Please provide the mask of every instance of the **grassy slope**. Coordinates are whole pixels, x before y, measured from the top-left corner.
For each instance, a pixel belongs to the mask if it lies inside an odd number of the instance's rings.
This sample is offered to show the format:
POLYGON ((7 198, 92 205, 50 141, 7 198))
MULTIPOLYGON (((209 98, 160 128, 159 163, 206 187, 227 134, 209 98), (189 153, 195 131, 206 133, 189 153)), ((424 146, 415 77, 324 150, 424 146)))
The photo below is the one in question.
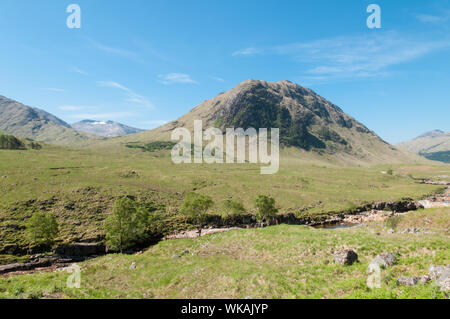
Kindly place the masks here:
POLYGON ((295 150, 288 150, 282 153, 280 173, 270 176, 260 175, 259 165, 176 165, 172 163, 167 151, 150 153, 128 148, 109 150, 76 150, 46 145, 41 151, 0 151, 0 248, 10 245, 28 248, 24 227, 32 213, 41 209, 54 213, 60 225, 61 232, 60 241, 73 241, 93 239, 103 236, 103 221, 109 212, 115 197, 122 195, 136 195, 140 200, 151 201, 161 206, 168 216, 174 216, 182 201, 186 192, 195 191, 212 196, 217 205, 210 212, 221 214, 223 200, 231 196, 242 200, 249 211, 254 211, 253 200, 259 193, 274 196, 281 212, 295 212, 306 210, 300 214, 315 216, 331 211, 342 210, 365 202, 395 200, 405 197, 419 198, 437 191, 442 187, 418 184, 406 175, 410 173, 430 176, 450 175, 449 165, 418 165, 408 166, 402 165, 367 167, 339 167, 315 158, 317 164, 311 164, 312 155, 307 153, 302 161, 300 154, 290 154, 295 150), (390 167, 394 169, 394 177, 379 172, 390 167))
POLYGON ((26 275, 0 279, 0 297, 117 298, 244 298, 248 296, 255 298, 444 298, 444 294, 431 283, 408 287, 396 285, 396 278, 401 275, 425 275, 430 264, 445 265, 450 261, 449 218, 450 208, 407 213, 398 227, 428 227, 434 234, 389 234, 381 229, 381 224, 373 223, 366 227, 327 230, 298 226, 281 225, 262 229, 239 230, 192 239, 175 240, 162 242, 139 255, 110 255, 81 263, 81 289, 66 289, 67 272, 60 272, 26 275), (371 259, 377 254, 384 251, 393 251, 399 255, 399 264, 382 271, 382 288, 370 290, 365 284, 367 277, 366 270, 371 259), (359 262, 351 266, 334 265, 332 252, 343 247, 356 250, 359 256, 359 262), (173 260, 172 255, 188 249, 190 253, 173 260), (136 262, 137 268, 133 270, 129 269, 131 262, 136 262))

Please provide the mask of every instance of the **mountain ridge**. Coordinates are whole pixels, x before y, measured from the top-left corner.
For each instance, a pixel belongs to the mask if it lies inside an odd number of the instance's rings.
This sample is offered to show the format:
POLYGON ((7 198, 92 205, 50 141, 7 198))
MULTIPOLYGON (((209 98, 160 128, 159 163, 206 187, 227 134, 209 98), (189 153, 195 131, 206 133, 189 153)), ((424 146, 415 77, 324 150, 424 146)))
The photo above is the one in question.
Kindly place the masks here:
POLYGON ((328 101, 311 90, 289 81, 270 82, 258 80, 248 80, 238 84, 233 88, 201 103, 176 120, 152 130, 136 134, 124 136, 100 143, 95 144, 100 147, 114 144, 141 143, 170 140, 171 131, 178 127, 184 127, 193 132, 193 120, 203 120, 203 128, 216 127, 222 130, 226 127, 259 128, 280 127, 280 143, 286 147, 294 147, 306 152, 311 152, 330 155, 336 159, 351 162, 355 164, 359 162, 375 163, 384 162, 401 162, 405 160, 416 161, 421 159, 408 152, 398 149, 383 140, 371 130, 364 125, 345 113, 341 108, 328 101))
POLYGON ((426 132, 411 140, 397 144, 398 147, 402 148, 415 153, 419 154, 424 157, 433 160, 441 161, 446 163, 450 163, 450 131, 446 132, 438 129, 432 131, 426 132))
POLYGON ((86 119, 75 123, 71 124, 71 127, 79 131, 99 135, 105 137, 116 137, 124 135, 139 133, 144 131, 144 130, 136 128, 117 122, 109 120, 107 121, 99 121, 86 119))
POLYGON ((14 135, 18 137, 27 138, 51 144, 72 146, 80 144, 89 140, 97 140, 102 138, 96 135, 79 132, 71 128, 69 124, 55 116, 39 108, 27 106, 19 102, 0 95, 0 129, 6 133, 14 135))

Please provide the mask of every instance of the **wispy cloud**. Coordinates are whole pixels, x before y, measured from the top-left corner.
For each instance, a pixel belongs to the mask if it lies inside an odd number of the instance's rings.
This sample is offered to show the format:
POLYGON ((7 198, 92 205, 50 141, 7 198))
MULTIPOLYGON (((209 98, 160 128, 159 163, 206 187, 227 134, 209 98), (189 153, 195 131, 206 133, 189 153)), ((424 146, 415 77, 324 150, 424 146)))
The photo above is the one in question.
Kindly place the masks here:
POLYGON ((414 17, 421 22, 424 23, 438 24, 443 23, 450 20, 450 10, 445 10, 440 14, 436 15, 428 14, 413 14, 414 17))
POLYGON ((344 36, 299 43, 293 43, 271 48, 266 51, 271 54, 290 56, 294 61, 309 66, 304 71, 303 78, 310 80, 322 80, 341 78, 363 78, 387 75, 391 71, 390 67, 416 59, 438 50, 450 47, 450 39, 433 40, 407 37, 394 32, 386 32, 359 36, 344 36))
POLYGON ((223 78, 215 76, 210 76, 210 78, 218 82, 225 82, 225 80, 223 78))
POLYGON ((96 83, 100 86, 105 87, 115 88, 120 90, 124 92, 126 96, 125 101, 128 102, 136 103, 148 108, 153 108, 153 104, 145 97, 139 94, 138 94, 129 88, 117 82, 113 81, 99 81, 96 83))
POLYGON ((42 88, 41 90, 49 91, 54 92, 65 92, 65 89, 57 88, 42 88))
POLYGON ((263 52, 261 51, 264 51, 258 48, 252 47, 250 47, 248 48, 241 49, 232 53, 232 56, 248 56, 255 55, 263 52))
POLYGON ((91 45, 98 50, 111 54, 115 55, 132 60, 136 62, 141 62, 143 61, 139 58, 137 53, 133 51, 126 49, 109 46, 101 43, 91 38, 88 37, 86 38, 91 45))
POLYGON ((159 82, 164 84, 166 85, 178 83, 191 84, 198 84, 198 82, 194 80, 189 76, 191 75, 180 73, 171 73, 167 74, 161 74, 157 76, 160 78, 159 82))
POLYGON ((86 76, 89 75, 88 73, 76 67, 73 67, 72 66, 71 71, 79 74, 86 75, 86 76))
POLYGON ((76 119, 83 119, 102 120, 106 120, 122 118, 135 116, 137 114, 130 112, 107 112, 105 113, 87 113, 73 114, 68 117, 70 117, 76 119))

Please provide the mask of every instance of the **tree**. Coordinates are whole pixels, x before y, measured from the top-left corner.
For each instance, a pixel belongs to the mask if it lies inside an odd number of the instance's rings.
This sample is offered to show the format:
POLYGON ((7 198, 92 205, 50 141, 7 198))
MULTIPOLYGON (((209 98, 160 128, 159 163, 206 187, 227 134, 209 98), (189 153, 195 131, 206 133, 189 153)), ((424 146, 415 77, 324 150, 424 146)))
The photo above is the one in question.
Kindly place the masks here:
POLYGON ((44 244, 49 246, 53 243, 59 232, 57 223, 56 219, 53 214, 49 213, 37 212, 29 219, 27 226, 28 235, 35 245, 40 245, 44 244))
POLYGON ((255 200, 255 204, 258 210, 256 216, 257 220, 261 223, 262 226, 263 221, 269 221, 274 218, 278 211, 278 210, 275 206, 275 199, 271 197, 264 195, 259 195, 255 200))
POLYGON ((117 198, 114 204, 112 214, 108 216, 105 222, 106 240, 107 244, 110 249, 122 252, 125 249, 130 247, 144 237, 148 223, 148 213, 144 208, 139 206, 134 200, 126 197, 127 198, 117 198))
POLYGON ((184 202, 181 208, 180 212, 188 218, 192 220, 193 223, 197 226, 198 230, 199 236, 201 236, 201 231, 206 221, 207 217, 207 211, 211 208, 213 204, 213 200, 208 196, 195 193, 191 192, 186 195, 184 202))
POLYGON ((246 213, 246 210, 244 206, 243 205, 242 201, 238 200, 234 200, 230 198, 229 198, 224 201, 224 205, 225 209, 228 214, 237 216, 242 215, 246 213))

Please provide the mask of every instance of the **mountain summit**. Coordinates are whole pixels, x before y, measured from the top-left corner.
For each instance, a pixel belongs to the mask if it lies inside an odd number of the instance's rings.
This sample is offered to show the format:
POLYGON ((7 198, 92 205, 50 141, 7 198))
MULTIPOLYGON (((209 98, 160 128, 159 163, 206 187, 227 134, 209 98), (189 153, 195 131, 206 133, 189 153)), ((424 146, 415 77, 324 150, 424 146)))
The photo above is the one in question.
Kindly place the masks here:
POLYGON ((111 121, 100 121, 88 120, 84 120, 70 125, 75 129, 79 131, 98 135, 106 137, 116 137, 129 134, 133 134, 138 133, 143 131, 143 130, 131 127, 117 122, 111 121))
POLYGON ((205 101, 177 120, 150 131, 124 137, 119 140, 124 143, 131 142, 145 142, 159 140, 169 140, 172 130, 178 127, 184 127, 193 131, 193 120, 203 120, 203 128, 216 127, 223 130, 230 127, 255 128, 280 128, 280 143, 287 147, 295 147, 305 151, 314 152, 324 155, 330 155, 344 160, 368 162, 400 162, 410 155, 397 149, 384 141, 373 132, 356 120, 343 112, 339 107, 328 101, 311 90, 289 81, 271 82, 256 80, 247 80, 228 91, 220 94, 213 98, 205 101))

